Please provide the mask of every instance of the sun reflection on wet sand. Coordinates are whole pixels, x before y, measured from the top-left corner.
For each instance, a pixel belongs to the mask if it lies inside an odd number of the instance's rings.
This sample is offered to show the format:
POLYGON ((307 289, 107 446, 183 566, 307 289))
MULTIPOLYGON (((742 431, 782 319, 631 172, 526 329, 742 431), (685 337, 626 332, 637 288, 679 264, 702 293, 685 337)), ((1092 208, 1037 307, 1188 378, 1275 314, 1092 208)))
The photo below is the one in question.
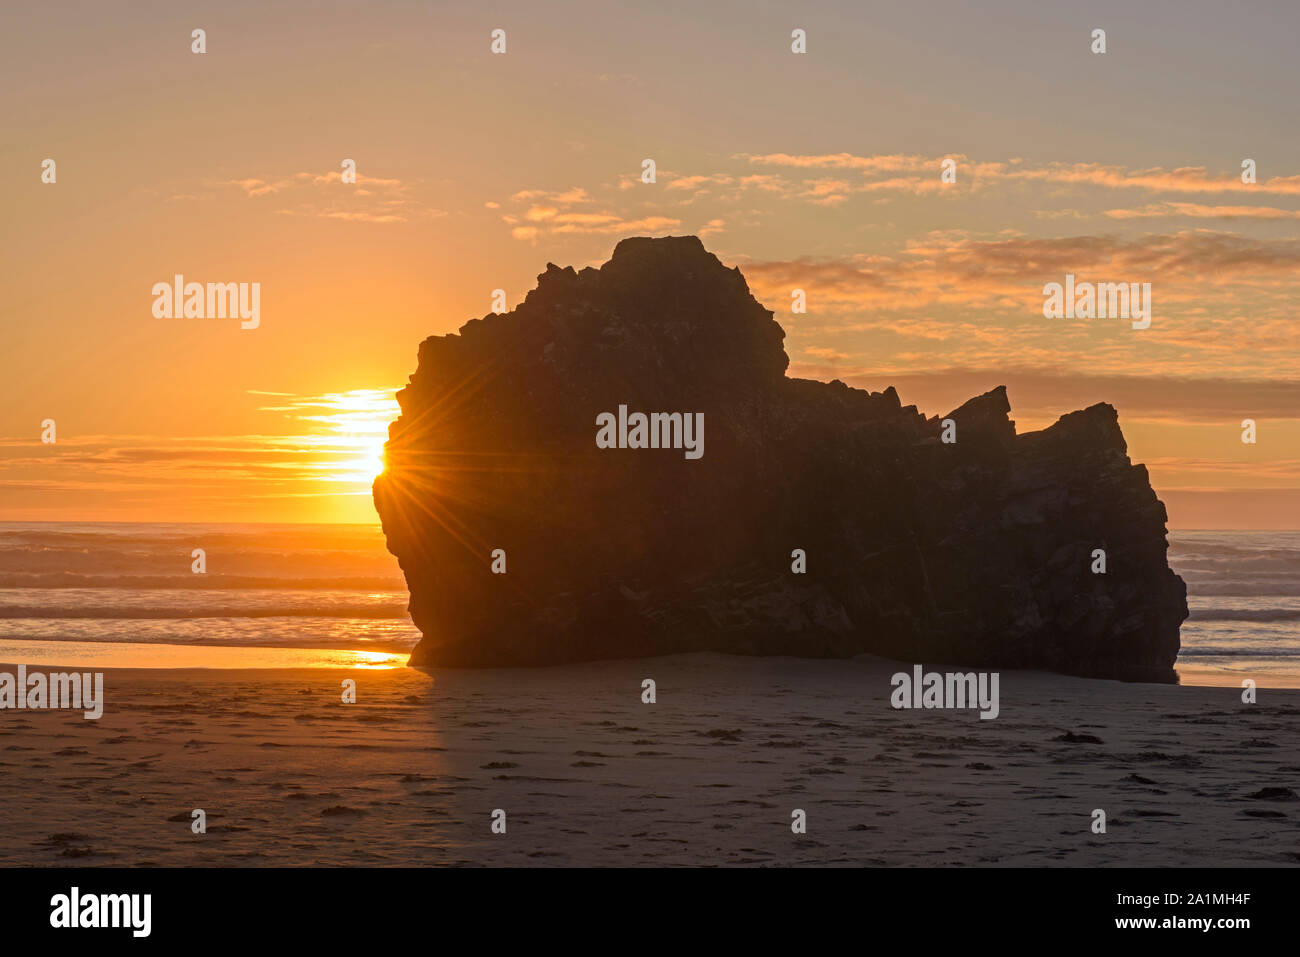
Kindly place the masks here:
POLYGON ((0 662, 18 664, 75 668, 134 668, 167 669, 195 668, 226 669, 325 668, 354 669, 392 669, 406 666, 407 655, 393 652, 256 647, 210 647, 172 644, 15 640, 0 641, 0 662))

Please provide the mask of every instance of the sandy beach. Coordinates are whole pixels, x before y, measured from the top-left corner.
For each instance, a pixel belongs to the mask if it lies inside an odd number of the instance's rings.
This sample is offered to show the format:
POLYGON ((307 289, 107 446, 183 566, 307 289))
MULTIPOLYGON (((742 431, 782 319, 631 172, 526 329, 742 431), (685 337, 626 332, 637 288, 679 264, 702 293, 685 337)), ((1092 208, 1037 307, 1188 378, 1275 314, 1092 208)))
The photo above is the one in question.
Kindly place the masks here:
POLYGON ((1000 715, 983 721, 975 710, 893 710, 889 676, 907 666, 872 658, 833 661, 700 655, 534 669, 468 670, 107 670, 103 718, 86 721, 78 711, 0 711, 0 864, 7 865, 829 865, 1132 865, 1275 866, 1299 863, 1300 691, 1261 689, 1258 704, 1243 704, 1236 689, 1125 684, 1028 672, 1002 672, 1000 715), (190 832, 194 808, 207 811, 207 834, 190 832), (807 834, 791 833, 792 810, 807 812, 807 834), (1090 832, 1095 808, 1107 812, 1107 834, 1090 832), (343 704, 341 681, 357 682, 357 703, 343 704), (640 700, 644 678, 657 682, 657 703, 640 700), (506 834, 491 833, 493 810, 506 811, 506 834))

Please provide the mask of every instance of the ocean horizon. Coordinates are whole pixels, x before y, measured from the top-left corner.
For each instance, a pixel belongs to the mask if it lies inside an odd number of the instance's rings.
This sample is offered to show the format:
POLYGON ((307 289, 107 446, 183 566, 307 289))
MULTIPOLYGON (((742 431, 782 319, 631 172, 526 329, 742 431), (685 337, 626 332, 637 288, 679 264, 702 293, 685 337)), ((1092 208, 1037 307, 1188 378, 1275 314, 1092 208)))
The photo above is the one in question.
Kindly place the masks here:
MULTIPOLYGON (((0 522, 0 661, 101 668, 179 668, 400 667, 421 636, 406 612, 408 593, 396 559, 386 550, 380 524, 0 522), (205 572, 195 573, 195 549, 201 550, 205 572)), ((1182 646, 1176 665, 1181 683, 1237 688, 1247 676, 1262 686, 1300 688, 1300 531, 1179 530, 1169 532, 1171 567, 1187 581, 1190 616, 1181 629, 1182 646)))

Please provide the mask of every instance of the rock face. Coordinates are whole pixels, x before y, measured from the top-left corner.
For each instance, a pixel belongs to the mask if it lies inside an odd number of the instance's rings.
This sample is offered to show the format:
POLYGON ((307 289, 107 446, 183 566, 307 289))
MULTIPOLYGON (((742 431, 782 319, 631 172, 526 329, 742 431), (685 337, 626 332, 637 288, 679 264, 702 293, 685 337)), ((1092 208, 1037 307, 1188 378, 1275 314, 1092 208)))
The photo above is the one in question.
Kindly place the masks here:
POLYGON ((1167 567, 1166 515, 1143 466, 1130 464, 1115 409, 1103 403, 1069 414, 1045 430, 1017 436, 1004 387, 974 398, 946 416, 928 418, 900 401, 892 386, 879 393, 785 376, 784 332, 749 290, 738 269, 727 269, 694 237, 624 240, 599 270, 549 267, 515 311, 468 321, 456 335, 430 337, 420 345, 418 369, 397 396, 403 414, 390 426, 386 471, 374 482, 375 505, 410 588, 410 614, 423 635, 410 660, 416 666, 511 666, 697 651, 826 657, 873 653, 909 662, 1004 668, 1038 668, 1090 676, 1169 681, 1187 608, 1185 584, 1167 567), (680 448, 598 448, 597 418, 623 405, 631 412, 704 413, 703 456, 692 459, 680 448), (956 422, 955 443, 940 441, 944 417, 956 422), (1094 549, 1105 550, 1106 573, 1093 574, 1094 549), (796 548, 806 555, 806 573, 793 572, 796 548))

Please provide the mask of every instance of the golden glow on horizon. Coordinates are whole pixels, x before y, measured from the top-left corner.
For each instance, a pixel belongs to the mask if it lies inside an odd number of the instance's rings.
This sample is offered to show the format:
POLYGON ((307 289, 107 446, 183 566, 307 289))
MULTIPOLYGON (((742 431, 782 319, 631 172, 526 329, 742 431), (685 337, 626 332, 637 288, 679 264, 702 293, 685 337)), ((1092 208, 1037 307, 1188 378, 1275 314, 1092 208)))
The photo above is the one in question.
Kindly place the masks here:
POLYGON ((406 666, 406 657, 401 654, 389 652, 355 651, 349 650, 335 653, 331 666, 340 667, 353 667, 371 670, 388 670, 406 666))
POLYGON ((351 489, 340 489, 339 494, 370 494, 371 483, 385 468, 384 445, 387 439, 388 425, 401 413, 392 389, 357 389, 344 392, 305 397, 292 397, 284 405, 264 407, 262 411, 281 412, 299 421, 309 423, 313 431, 301 438, 304 446, 333 452, 342 457, 310 464, 309 468, 320 473, 307 476, 308 480, 356 486, 351 489))
POLYGON ((58 641, 7 639, 0 641, 0 658, 36 665, 55 665, 63 667, 114 668, 283 668, 390 670, 405 667, 408 656, 405 652, 341 649, 313 649, 270 647, 178 645, 144 642, 58 641))

